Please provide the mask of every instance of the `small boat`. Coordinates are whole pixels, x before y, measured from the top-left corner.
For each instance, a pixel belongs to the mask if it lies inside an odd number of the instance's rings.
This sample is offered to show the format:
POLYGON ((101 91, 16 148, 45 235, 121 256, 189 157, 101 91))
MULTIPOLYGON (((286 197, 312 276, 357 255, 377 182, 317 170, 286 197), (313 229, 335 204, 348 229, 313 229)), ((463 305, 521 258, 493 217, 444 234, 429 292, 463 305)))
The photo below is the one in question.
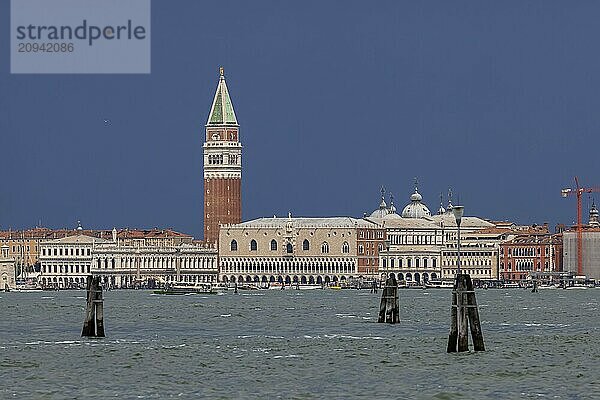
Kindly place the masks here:
POLYGON ((521 288, 521 285, 518 283, 505 283, 500 287, 505 288, 521 288))
POLYGON ((582 285, 578 285, 576 284, 572 286, 568 286, 564 289, 571 290, 583 290, 588 289, 588 286, 582 285))
POLYGON ((312 290, 321 289, 323 288, 322 285, 314 284, 301 284, 297 286, 298 291, 299 290, 312 290))
POLYGON ((342 288, 341 286, 337 285, 331 285, 333 286, 328 286, 329 289, 336 290, 341 290, 342 288))
POLYGON ((229 286, 227 283, 223 282, 218 282, 220 283, 212 284, 212 291, 219 293, 220 292, 225 292, 229 290, 229 286))
POLYGON ((175 295, 198 294, 216 294, 217 290, 213 290, 211 283, 198 283, 180 282, 168 286, 163 289, 155 290, 153 292, 154 294, 175 295))
POLYGON ((425 288, 428 289, 438 288, 445 289, 453 289, 454 287, 454 282, 450 280, 431 280, 426 283, 425 284, 425 288))
POLYGON ((32 292, 40 292, 43 290, 41 286, 39 286, 32 284, 17 284, 12 290, 11 288, 12 291, 17 292, 27 293, 32 292))
POLYGON ((259 290, 259 288, 257 285, 249 283, 239 283, 237 287, 238 290, 259 290))
POLYGON ((545 290, 554 289, 558 289, 559 287, 558 285, 550 284, 546 285, 545 283, 544 285, 540 285, 536 288, 539 290, 545 290))

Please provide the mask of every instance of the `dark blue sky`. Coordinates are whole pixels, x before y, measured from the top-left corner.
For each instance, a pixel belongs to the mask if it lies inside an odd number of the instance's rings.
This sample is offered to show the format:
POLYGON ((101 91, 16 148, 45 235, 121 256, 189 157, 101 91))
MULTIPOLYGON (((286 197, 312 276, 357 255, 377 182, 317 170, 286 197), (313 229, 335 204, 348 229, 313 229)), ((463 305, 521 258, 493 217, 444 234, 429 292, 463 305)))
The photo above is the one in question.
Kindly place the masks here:
POLYGON ((9 75, 9 1, 0 1, 0 61, 0 228, 36 226, 72 227, 79 218, 86 227, 170 227, 202 237, 202 144, 205 124, 218 79, 218 66, 224 66, 244 145, 243 194, 244 219, 288 213, 307 216, 358 215, 377 206, 381 184, 394 193, 399 208, 408 202, 414 176, 419 177, 421 193, 432 211, 438 210, 439 194, 451 186, 469 214, 524 223, 571 223, 575 217, 575 200, 560 198, 560 188, 571 185, 575 174, 587 186, 600 186, 598 147, 600 140, 600 2, 591 1, 564 2, 544 1, 399 2, 337 1, 152 1, 152 73, 148 75, 9 75))

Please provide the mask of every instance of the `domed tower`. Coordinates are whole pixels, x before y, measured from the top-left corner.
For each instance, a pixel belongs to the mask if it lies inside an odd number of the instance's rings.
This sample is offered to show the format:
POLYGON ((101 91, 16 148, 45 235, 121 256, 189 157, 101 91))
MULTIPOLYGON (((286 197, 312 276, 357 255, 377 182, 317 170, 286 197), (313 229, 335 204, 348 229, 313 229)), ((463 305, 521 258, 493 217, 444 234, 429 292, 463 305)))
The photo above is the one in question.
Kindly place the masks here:
POLYGON ((370 215, 370 217, 378 218, 382 218, 389 214, 395 214, 396 210, 393 201, 393 197, 390 193, 390 205, 389 208, 385 200, 385 188, 381 187, 381 201, 378 209, 374 210, 370 215))
POLYGON ((422 197, 418 191, 418 183, 415 179, 415 189, 414 193, 410 197, 411 203, 406 206, 403 210, 401 216, 405 218, 424 218, 430 216, 431 214, 427 206, 422 203, 422 197))
POLYGON ((224 71, 221 66, 219 81, 205 129, 206 135, 203 147, 204 153, 204 240, 208 243, 216 243, 219 236, 219 225, 224 224, 241 223, 241 183, 242 147, 239 137, 239 127, 224 77, 224 71))
POLYGON ((588 225, 591 227, 600 227, 599 214, 599 212, 597 208, 596 209, 595 201, 593 201, 592 204, 591 208, 589 212, 589 221, 588 225))

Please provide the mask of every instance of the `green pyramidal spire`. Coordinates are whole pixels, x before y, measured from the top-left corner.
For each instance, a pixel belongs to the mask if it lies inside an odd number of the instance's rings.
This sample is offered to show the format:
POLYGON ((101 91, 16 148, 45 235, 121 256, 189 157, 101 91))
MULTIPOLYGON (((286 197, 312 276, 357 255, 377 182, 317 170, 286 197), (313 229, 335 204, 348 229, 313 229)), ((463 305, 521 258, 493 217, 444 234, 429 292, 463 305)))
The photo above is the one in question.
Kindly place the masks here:
POLYGON ((223 66, 220 69, 220 78, 207 123, 207 125, 238 125, 233 106, 229 94, 225 80, 223 66))

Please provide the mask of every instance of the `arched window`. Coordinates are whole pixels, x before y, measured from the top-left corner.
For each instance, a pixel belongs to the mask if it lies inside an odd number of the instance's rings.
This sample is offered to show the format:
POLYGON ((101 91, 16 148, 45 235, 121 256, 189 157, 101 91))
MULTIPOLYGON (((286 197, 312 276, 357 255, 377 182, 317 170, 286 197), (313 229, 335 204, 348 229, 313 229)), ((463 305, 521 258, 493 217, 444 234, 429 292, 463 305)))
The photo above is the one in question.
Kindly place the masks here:
POLYGON ((344 242, 342 246, 342 253, 349 253, 350 249, 349 244, 346 242, 344 242))
POLYGON ((232 240, 231 243, 231 251, 237 251, 238 249, 237 242, 236 240, 232 240))
POLYGON ((257 251, 257 244, 256 240, 252 239, 250 243, 250 250, 253 251, 257 251))
POLYGON ((325 254, 329 253, 329 246, 327 242, 323 242, 322 246, 321 247, 321 252, 325 254))
POLYGON ((274 239, 273 239, 270 244, 270 247, 272 251, 276 251, 277 249, 277 241, 274 239))
POLYGON ((286 247, 286 251, 288 254, 293 253, 293 247, 291 243, 287 243, 286 247))
POLYGON ((308 240, 306 238, 303 242, 303 249, 304 251, 308 251, 310 249, 310 245, 308 240))

